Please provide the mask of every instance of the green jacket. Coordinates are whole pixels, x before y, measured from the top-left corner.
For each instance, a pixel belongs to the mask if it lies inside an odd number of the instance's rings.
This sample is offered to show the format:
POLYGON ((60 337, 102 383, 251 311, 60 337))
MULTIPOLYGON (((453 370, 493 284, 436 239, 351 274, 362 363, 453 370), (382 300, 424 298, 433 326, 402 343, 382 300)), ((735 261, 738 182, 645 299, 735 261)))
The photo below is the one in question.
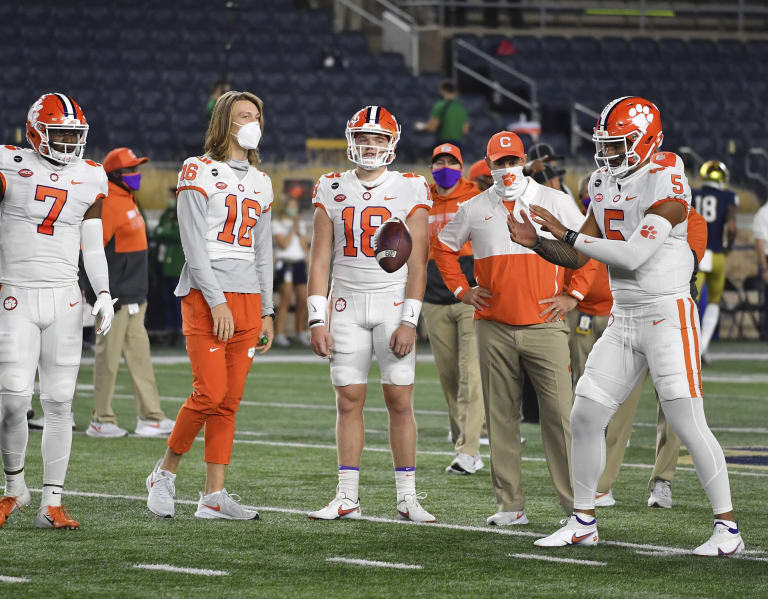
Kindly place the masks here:
POLYGON ((154 237, 159 243, 158 260, 163 263, 162 273, 164 277, 173 278, 178 278, 185 262, 185 258, 181 242, 179 226, 177 216, 176 209, 169 207, 164 211, 154 232, 154 237))

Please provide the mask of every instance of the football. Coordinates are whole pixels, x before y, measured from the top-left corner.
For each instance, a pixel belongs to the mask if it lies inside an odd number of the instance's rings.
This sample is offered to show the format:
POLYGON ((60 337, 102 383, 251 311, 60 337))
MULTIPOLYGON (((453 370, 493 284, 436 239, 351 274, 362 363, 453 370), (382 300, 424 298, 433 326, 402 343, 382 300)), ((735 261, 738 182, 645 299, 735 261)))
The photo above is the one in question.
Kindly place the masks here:
POLYGON ((375 257, 381 268, 387 272, 392 273, 398 270, 408 261, 412 248, 412 239, 409 231, 405 223, 397 217, 393 217, 384 222, 377 230, 373 239, 373 246, 375 257))

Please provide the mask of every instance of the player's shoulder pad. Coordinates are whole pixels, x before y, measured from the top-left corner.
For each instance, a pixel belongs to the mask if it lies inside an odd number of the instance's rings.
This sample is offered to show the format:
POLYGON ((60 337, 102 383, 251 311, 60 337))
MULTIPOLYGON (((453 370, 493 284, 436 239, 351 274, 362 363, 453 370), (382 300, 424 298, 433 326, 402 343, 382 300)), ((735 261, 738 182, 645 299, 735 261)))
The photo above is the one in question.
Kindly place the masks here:
MULTIPOLYGON (((25 149, 12 145, 4 145, 0 147, 0 166, 5 166, 10 169, 13 169, 14 164, 22 162, 23 158, 19 158, 14 163, 14 156, 18 156, 20 154, 26 154, 29 152, 34 152, 34 150, 25 149)), ((23 164, 22 166, 19 168, 23 168, 23 164)))
POLYGON ((680 156, 673 152, 658 152, 653 154, 650 160, 651 166, 650 173, 653 174, 662 171, 667 168, 670 168, 684 171, 684 162, 680 156))

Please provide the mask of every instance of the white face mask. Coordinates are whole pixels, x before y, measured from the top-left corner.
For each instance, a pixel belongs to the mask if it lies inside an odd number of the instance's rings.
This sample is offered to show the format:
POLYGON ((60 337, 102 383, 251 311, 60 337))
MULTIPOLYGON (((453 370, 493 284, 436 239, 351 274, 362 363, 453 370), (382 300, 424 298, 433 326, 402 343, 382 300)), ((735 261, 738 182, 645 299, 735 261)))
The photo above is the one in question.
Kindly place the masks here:
POLYGON ((523 173, 523 165, 514 167, 492 170, 491 174, 495 183, 494 188, 497 194, 506 199, 513 199, 521 196, 527 185, 527 180, 523 173))
POLYGON ((255 121, 243 125, 239 123, 234 123, 240 127, 236 136, 238 142, 241 147, 247 150, 253 150, 257 149, 261 138, 261 131, 259 121, 255 121))

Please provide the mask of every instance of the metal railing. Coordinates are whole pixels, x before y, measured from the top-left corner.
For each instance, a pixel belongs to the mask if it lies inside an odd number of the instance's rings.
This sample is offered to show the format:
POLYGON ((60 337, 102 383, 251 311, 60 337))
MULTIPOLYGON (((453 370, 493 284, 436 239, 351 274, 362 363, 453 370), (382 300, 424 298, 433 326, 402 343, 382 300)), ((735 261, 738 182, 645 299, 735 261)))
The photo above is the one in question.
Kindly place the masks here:
POLYGON ((509 99, 530 111, 532 120, 540 121, 537 85, 536 81, 492 56, 461 39, 457 39, 452 41, 452 60, 453 78, 456 82, 458 72, 464 73, 487 86, 493 91, 509 99), (528 87, 530 94, 530 101, 516 94, 503 86, 498 82, 483 75, 460 60, 459 55, 459 50, 466 50, 481 58, 489 64, 503 71, 509 75, 521 81, 528 87))
POLYGON ((570 114, 571 130, 571 155, 575 156, 582 139, 592 142, 592 133, 584 131, 579 124, 579 115, 583 114, 596 120, 600 117, 598 112, 578 102, 574 102, 572 106, 570 114))

